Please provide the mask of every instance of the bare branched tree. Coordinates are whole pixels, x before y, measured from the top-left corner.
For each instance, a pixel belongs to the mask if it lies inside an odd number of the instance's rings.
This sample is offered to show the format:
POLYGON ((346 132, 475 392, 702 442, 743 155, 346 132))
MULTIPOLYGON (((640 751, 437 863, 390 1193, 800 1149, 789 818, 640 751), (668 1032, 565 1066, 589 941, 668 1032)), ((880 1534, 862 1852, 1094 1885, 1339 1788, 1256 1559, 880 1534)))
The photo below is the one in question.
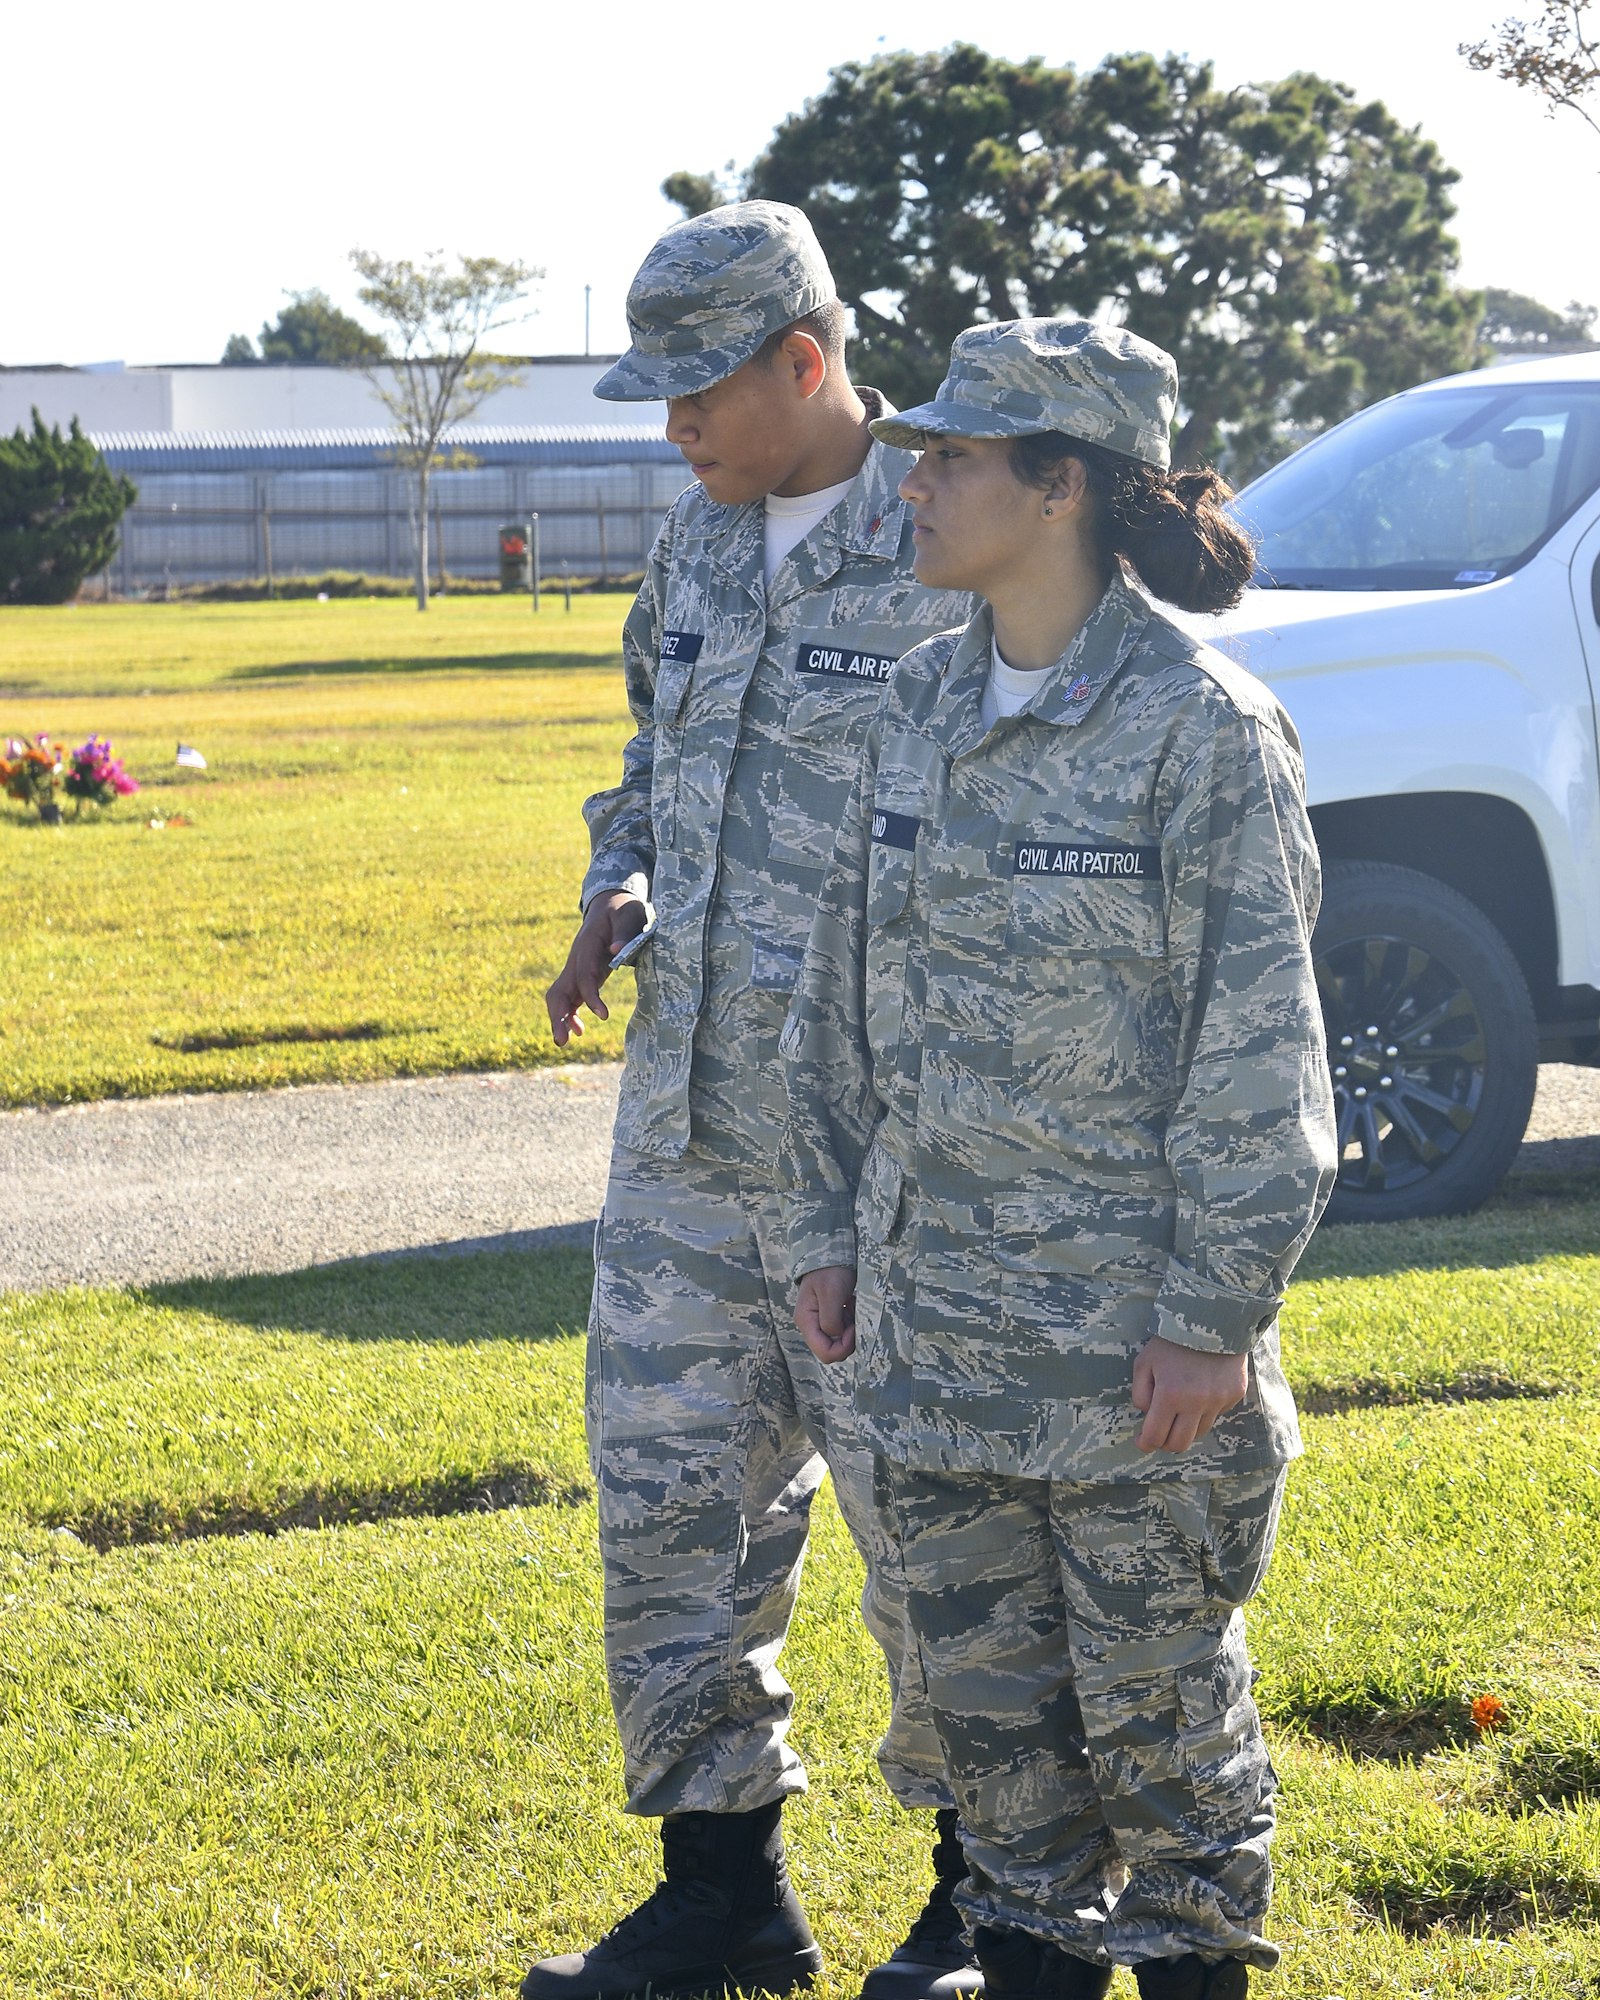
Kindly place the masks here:
POLYGON ((1600 135, 1600 120, 1583 100, 1600 89, 1600 22, 1587 20, 1592 0, 1544 0, 1543 16, 1532 22, 1513 17, 1502 22, 1491 37, 1457 48, 1474 70, 1489 72, 1543 95, 1552 114, 1559 109, 1573 110, 1600 135))
POLYGON ((521 379, 513 365, 479 350, 484 338, 511 317, 508 309, 543 272, 520 264, 482 257, 461 257, 453 270, 436 250, 417 262, 387 259, 357 248, 350 258, 363 281, 357 296, 390 330, 390 358, 363 369, 391 416, 398 438, 395 460, 412 475, 416 518, 416 589, 418 610, 428 609, 429 490, 432 473, 443 466, 470 463, 470 454, 443 449, 446 432, 465 421, 488 395, 521 379))

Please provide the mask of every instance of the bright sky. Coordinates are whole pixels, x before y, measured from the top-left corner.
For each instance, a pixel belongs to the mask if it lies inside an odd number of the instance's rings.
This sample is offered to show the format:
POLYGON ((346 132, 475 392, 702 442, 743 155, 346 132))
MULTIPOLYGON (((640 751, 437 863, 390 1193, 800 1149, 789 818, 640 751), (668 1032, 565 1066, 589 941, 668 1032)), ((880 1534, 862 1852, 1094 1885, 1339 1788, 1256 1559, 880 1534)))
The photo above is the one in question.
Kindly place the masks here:
POLYGON ((1457 191, 1464 280, 1526 291, 1552 304, 1600 301, 1600 139, 1573 113, 1547 119, 1532 95, 1468 70, 1454 50, 1517 9, 1512 0, 1349 0, 1333 7, 1128 0, 1115 9, 946 0, 809 0, 805 6, 509 5, 492 9, 296 0, 245 10, 189 0, 81 0, 74 7, 19 6, 8 20, 0 179, 9 196, 0 267, 0 363, 216 361, 230 332, 256 333, 291 290, 319 286, 353 309, 352 245, 399 257, 441 248, 516 258, 544 267, 533 316, 502 335, 506 348, 537 353, 583 351, 585 286, 592 286, 591 347, 598 353, 623 345, 626 284, 653 236, 677 215, 657 191, 669 170, 747 164, 780 119, 822 88, 831 66, 887 50, 975 39, 996 53, 1092 67, 1108 52, 1141 48, 1213 59, 1223 84, 1275 78, 1301 66, 1346 82, 1425 130, 1463 177, 1457 191))

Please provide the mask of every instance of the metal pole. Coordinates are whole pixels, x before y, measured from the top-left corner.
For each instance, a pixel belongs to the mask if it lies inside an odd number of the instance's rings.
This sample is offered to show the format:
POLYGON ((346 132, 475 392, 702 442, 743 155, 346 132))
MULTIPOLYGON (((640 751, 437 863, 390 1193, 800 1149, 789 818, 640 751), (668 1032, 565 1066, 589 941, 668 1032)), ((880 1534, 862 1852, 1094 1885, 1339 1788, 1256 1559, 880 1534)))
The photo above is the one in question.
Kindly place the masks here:
POLYGON ((570 614, 571 606, 571 588, 570 565, 568 561, 564 559, 561 566, 565 603, 565 610, 570 614))
POLYGON ((602 588, 609 584, 609 575, 605 505, 602 497, 598 493, 596 498, 599 547, 600 581, 602 588))
POLYGON ((442 529, 442 515, 439 505, 436 500, 433 511, 433 518, 437 573, 437 590, 439 594, 446 594, 445 550, 442 529))
POLYGON ((275 581, 273 559, 270 510, 263 506, 262 523, 265 559, 265 568, 268 599, 275 598, 275 581))
POLYGON ((540 610, 541 576, 539 513, 535 511, 530 515, 529 530, 529 540, 531 563, 531 581, 532 609, 536 615, 540 610))

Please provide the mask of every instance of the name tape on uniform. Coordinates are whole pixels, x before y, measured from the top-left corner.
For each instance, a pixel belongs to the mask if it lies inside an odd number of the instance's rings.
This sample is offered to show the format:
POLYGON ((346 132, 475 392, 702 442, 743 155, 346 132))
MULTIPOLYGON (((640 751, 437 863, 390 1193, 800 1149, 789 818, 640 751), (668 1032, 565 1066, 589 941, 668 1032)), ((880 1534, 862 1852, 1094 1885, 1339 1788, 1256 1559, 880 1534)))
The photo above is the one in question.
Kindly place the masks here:
POLYGON ((1109 844, 1073 844, 1018 841, 1013 850, 1013 875, 1048 875, 1079 878, 1152 879, 1160 876, 1160 848, 1109 844))
POLYGON ((692 665, 696 661, 704 642, 704 633, 662 631, 660 643, 660 658, 664 661, 681 661, 692 665))
POLYGON ((883 810, 875 809, 872 816, 871 835, 873 841, 909 850, 914 849, 920 822, 917 817, 883 810))
POLYGON ((843 678, 874 683, 884 683, 890 679, 898 662, 898 656, 834 646, 807 640, 800 644, 796 661, 797 671, 804 674, 843 678))

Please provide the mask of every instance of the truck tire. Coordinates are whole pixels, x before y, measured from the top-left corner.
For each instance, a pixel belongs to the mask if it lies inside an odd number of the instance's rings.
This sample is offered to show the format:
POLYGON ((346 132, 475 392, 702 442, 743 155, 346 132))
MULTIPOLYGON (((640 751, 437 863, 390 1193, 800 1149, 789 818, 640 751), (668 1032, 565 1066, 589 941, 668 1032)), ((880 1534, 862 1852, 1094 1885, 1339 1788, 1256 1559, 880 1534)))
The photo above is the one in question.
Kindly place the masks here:
POLYGON ((1499 1186, 1525 1133, 1537 1079, 1537 1031, 1530 995, 1520 967, 1502 936, 1473 902, 1431 876, 1404 867, 1370 862, 1331 862, 1312 948, 1326 1029, 1338 1120, 1340 1171, 1326 1216, 1333 1222, 1380 1222, 1465 1212, 1477 1207, 1499 1186))

